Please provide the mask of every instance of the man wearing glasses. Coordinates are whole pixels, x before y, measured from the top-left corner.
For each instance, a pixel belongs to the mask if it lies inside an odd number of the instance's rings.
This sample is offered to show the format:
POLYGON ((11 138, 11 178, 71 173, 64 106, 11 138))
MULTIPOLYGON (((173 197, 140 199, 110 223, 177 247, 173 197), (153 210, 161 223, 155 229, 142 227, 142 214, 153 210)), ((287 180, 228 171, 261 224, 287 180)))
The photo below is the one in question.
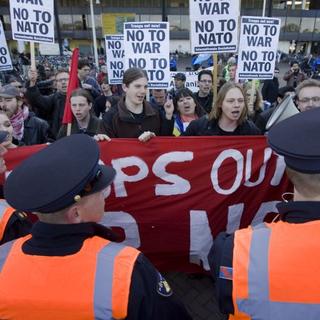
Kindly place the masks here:
POLYGON ((312 79, 308 79, 304 81, 296 88, 297 105, 300 111, 303 112, 312 109, 316 107, 320 107, 320 81, 318 80, 312 79))
POLYGON ((212 72, 209 70, 203 70, 199 72, 198 77, 198 84, 199 90, 195 95, 196 98, 198 102, 204 110, 209 114, 212 108, 213 98, 212 90, 213 80, 212 72))
POLYGON ((50 138, 55 140, 58 132, 62 123, 63 116, 67 90, 69 79, 69 71, 62 69, 56 72, 54 80, 55 84, 56 92, 50 95, 46 96, 41 94, 36 84, 38 78, 38 74, 36 70, 29 70, 29 85, 26 91, 26 96, 30 104, 34 108, 36 108, 46 114, 46 120, 48 120, 50 127, 50 138))

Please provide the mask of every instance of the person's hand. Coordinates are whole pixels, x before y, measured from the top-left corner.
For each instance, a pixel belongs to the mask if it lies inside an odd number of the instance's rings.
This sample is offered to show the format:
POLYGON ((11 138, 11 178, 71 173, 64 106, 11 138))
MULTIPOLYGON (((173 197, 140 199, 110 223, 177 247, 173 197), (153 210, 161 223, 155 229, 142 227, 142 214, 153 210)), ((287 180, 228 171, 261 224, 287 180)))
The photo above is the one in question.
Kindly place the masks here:
POLYGON ((82 85, 83 90, 84 89, 91 90, 92 89, 92 85, 84 83, 82 85))
POLYGON ((93 138, 97 141, 111 141, 111 138, 105 134, 96 134, 93 138))
POLYGON ((173 100, 169 98, 168 98, 165 103, 164 106, 163 105, 165 111, 166 119, 171 120, 173 115, 174 109, 173 100))
POLYGON ((148 141, 152 138, 156 136, 155 133, 148 131, 143 132, 139 137, 138 136, 139 141, 143 142, 147 142, 148 141))
POLYGON ((35 86, 36 82, 37 82, 38 74, 37 70, 33 69, 30 68, 28 71, 28 78, 30 82, 30 87, 35 86))

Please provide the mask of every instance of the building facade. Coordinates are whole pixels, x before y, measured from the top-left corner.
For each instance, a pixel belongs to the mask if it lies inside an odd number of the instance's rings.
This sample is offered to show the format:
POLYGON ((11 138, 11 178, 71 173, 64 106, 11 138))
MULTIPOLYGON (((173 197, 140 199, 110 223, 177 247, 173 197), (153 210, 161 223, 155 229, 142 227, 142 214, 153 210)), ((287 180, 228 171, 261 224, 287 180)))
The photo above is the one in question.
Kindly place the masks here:
MULTIPOLYGON (((98 46, 103 54, 104 45, 103 36, 108 33, 121 33, 123 21, 169 21, 170 27, 171 51, 190 52, 189 29, 189 0, 92 0, 94 5, 94 14, 98 46)), ((290 1, 272 0, 267 0, 266 15, 281 18, 281 29, 279 49, 287 53, 293 52, 320 54, 320 0, 294 0, 290 1)), ((57 40, 60 34, 60 41, 71 48, 78 46, 82 52, 87 54, 92 52, 92 29, 89 0, 55 0, 55 9, 61 32, 56 32, 57 40)), ((0 18, 4 26, 7 40, 11 48, 16 46, 15 41, 11 41, 11 30, 9 8, 9 0, 0 0, 0 18)), ((263 0, 241 0, 241 15, 262 16, 263 0)))

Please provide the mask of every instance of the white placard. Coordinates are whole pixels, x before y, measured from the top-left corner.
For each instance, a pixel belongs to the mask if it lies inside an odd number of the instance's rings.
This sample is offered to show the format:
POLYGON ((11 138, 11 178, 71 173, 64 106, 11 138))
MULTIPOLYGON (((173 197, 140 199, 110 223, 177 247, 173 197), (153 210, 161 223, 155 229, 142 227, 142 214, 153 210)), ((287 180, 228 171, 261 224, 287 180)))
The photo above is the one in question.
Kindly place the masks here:
POLYGON ((18 40, 23 40, 41 43, 54 43, 54 5, 53 0, 10 0, 10 11, 12 34, 13 39, 18 40))
POLYGON ((105 35, 106 58, 109 84, 122 84, 124 69, 124 35, 105 35))
POLYGON ((193 53, 213 53, 236 52, 237 50, 238 36, 238 22, 240 14, 239 0, 189 0, 191 31, 191 49, 193 53))
POLYGON ((3 26, 1 20, 0 23, 0 71, 12 70, 13 68, 11 59, 8 48, 4 32, 3 26))
POLYGON ((281 21, 277 18, 255 17, 247 16, 249 17, 242 17, 241 22, 241 32, 238 59, 237 75, 238 79, 272 79, 274 75, 274 70, 277 57, 277 52, 281 21))
POLYGON ((168 22, 136 22, 132 23, 124 23, 124 37, 125 59, 125 69, 133 67, 137 67, 147 71, 149 80, 148 85, 150 89, 164 89, 169 87, 170 77, 169 48, 169 26, 168 22))
POLYGON ((172 88, 174 88, 174 76, 178 73, 183 73, 186 77, 185 87, 189 89, 193 92, 195 93, 196 92, 199 90, 198 83, 198 71, 179 71, 175 72, 171 71, 170 74, 170 82, 169 89, 172 88))
POLYGON ((43 55, 60 55, 60 51, 59 44, 57 43, 50 44, 46 43, 40 43, 39 46, 39 50, 42 56, 43 55))

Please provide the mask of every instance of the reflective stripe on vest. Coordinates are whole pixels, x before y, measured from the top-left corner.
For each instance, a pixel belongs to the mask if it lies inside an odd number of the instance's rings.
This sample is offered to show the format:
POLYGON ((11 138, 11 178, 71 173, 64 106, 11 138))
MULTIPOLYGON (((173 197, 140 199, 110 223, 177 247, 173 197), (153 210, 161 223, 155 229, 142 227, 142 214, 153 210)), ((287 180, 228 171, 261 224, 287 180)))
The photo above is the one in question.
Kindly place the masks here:
POLYGON ((2 269, 10 251, 15 241, 16 240, 12 240, 12 241, 6 243, 2 245, 1 244, 0 255, 0 274, 2 270, 2 269))
POLYGON ((0 241, 1 241, 4 235, 5 230, 8 222, 12 214, 15 210, 11 207, 8 204, 4 199, 0 199, 0 241))
POLYGON ((102 248, 98 254, 96 270, 94 300, 94 309, 95 319, 122 319, 126 317, 129 298, 129 293, 131 280, 131 276, 136 258, 140 254, 137 250, 115 243, 111 242, 102 248), (122 266, 118 267, 120 262, 121 265, 124 261, 126 269, 124 271, 122 266), (113 285, 119 280, 117 284, 118 290, 113 285), (115 262, 120 259, 121 261, 117 264, 115 262))
MULTIPOLYGON (((315 320, 320 318, 320 304, 310 303, 299 303, 287 301, 283 301, 279 302, 270 300, 269 291, 270 282, 269 279, 269 250, 270 238, 272 231, 272 223, 270 228, 264 224, 258 226, 253 228, 249 254, 248 275, 248 298, 244 299, 240 299, 235 296, 238 310, 250 316, 250 319, 268 320, 266 319, 279 320, 287 319, 294 320, 300 320, 302 319, 315 320)), ((242 318, 240 315, 238 319, 242 318)), ((236 315, 234 319, 237 319, 236 315)))

